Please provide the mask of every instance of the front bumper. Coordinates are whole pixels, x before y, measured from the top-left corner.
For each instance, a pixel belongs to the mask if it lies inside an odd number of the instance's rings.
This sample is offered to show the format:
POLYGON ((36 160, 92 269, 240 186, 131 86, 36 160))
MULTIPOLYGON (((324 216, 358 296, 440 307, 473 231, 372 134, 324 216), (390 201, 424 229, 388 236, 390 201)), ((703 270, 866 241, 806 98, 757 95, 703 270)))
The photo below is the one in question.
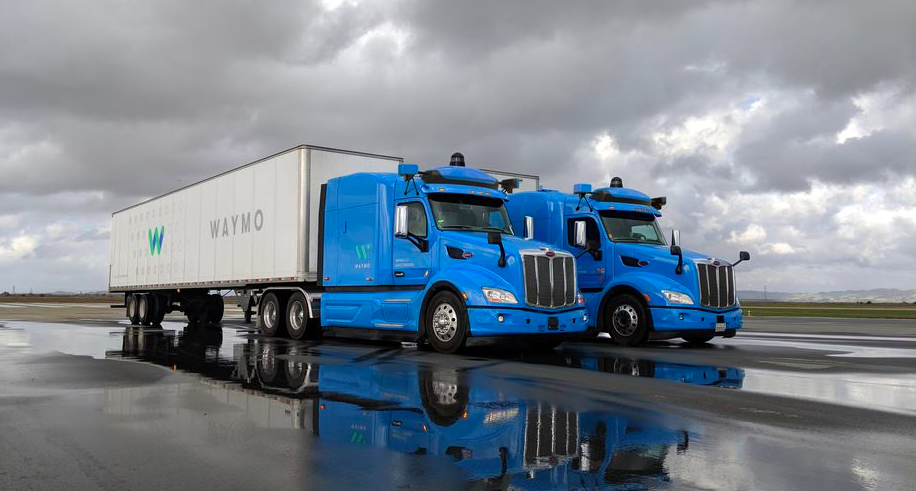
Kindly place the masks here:
POLYGON ((714 331, 717 324, 724 323, 726 330, 733 330, 740 329, 743 324, 742 312, 738 307, 726 310, 718 310, 699 308, 661 307, 650 306, 654 331, 714 331))
POLYGON ((555 312, 546 310, 498 306, 491 305, 487 306, 468 306, 468 315, 470 323, 470 337, 491 336, 543 335, 573 334, 584 333, 589 326, 586 318, 587 313, 584 307, 561 309, 555 312), (498 320, 502 315, 502 323, 498 320))

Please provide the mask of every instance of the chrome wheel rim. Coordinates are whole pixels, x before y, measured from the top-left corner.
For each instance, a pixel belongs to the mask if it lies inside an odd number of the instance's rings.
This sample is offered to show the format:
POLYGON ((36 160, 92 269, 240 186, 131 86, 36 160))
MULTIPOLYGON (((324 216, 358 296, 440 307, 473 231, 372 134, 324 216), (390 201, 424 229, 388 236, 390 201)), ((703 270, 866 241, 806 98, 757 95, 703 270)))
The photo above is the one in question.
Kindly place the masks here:
POLYGON ((457 373, 450 371, 445 372, 434 372, 432 378, 432 391, 439 405, 450 406, 457 404, 458 400, 458 386, 457 373))
POLYGON ((296 301, 291 305, 289 319, 288 318, 290 329, 297 332, 302 329, 305 321, 305 312, 301 302, 296 301))
POLYGON ((622 304, 616 308, 613 314, 613 326, 616 333, 624 337, 628 337, 634 334, 637 330, 639 321, 637 312, 633 307, 627 304, 622 304))
POLYGON ((136 304, 136 298, 133 296, 129 296, 127 303, 127 317, 132 318, 135 316, 137 307, 136 304))
POLYGON ((267 329, 271 329, 276 326, 277 316, 277 308, 274 302, 269 302, 265 305, 264 320, 264 324, 267 329))
POLYGON ((454 338, 457 332, 458 324, 457 313, 453 307, 447 303, 442 303, 436 307, 433 313, 432 320, 432 325, 435 336, 439 341, 448 342, 454 338))
POLYGON ((147 312, 148 308, 148 302, 145 297, 141 297, 138 302, 139 303, 138 308, 138 315, 141 320, 146 317, 147 312))

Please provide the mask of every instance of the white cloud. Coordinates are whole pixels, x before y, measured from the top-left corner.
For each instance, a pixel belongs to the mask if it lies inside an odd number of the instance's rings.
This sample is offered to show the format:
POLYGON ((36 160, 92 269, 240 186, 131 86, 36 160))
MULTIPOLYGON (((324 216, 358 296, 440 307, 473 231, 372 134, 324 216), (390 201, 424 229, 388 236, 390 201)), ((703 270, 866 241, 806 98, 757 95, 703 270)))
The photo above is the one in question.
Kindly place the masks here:
POLYGON ((27 257, 33 253, 39 244, 37 237, 31 235, 21 234, 13 237, 5 241, 0 241, 0 262, 8 262, 22 259, 27 257))

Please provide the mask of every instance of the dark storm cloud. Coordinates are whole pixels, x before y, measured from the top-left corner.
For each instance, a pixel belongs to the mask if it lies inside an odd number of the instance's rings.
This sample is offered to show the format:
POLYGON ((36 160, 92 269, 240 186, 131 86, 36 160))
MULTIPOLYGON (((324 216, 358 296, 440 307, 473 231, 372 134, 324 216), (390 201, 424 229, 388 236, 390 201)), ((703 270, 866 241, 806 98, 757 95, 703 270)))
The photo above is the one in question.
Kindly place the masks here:
MULTIPOLYGON (((818 182, 845 184, 894 182, 916 173, 912 152, 916 130, 903 118, 838 142, 834 136, 864 112, 855 100, 878 91, 895 92, 903 105, 912 104, 916 77, 916 3, 908 1, 626 1, 558 2, 549 1, 463 2, 431 0, 341 3, 330 10, 318 2, 224 0, 72 3, 42 0, 3 2, 0 7, 0 203, 6 216, 31 213, 30 220, 15 219, 18 235, 36 232, 25 224, 52 223, 58 215, 94 215, 101 224, 110 211, 302 142, 400 155, 424 165, 444 163, 452 151, 461 150, 473 164, 542 175, 544 184, 564 189, 576 181, 600 182, 611 175, 679 198, 685 206, 705 207, 703 189, 761 193, 806 190, 818 182), (724 111, 739 114, 720 118, 718 132, 739 128, 728 140, 727 157, 702 133, 691 137, 691 148, 661 146, 693 119, 724 111), (593 152, 597 137, 611 137, 620 156, 604 161, 593 152), (755 100, 763 100, 765 116, 741 120, 741 110, 755 100)), ((721 243, 741 224, 731 222, 709 236, 721 243)), ((14 232, 0 237, 1 249, 14 232)))

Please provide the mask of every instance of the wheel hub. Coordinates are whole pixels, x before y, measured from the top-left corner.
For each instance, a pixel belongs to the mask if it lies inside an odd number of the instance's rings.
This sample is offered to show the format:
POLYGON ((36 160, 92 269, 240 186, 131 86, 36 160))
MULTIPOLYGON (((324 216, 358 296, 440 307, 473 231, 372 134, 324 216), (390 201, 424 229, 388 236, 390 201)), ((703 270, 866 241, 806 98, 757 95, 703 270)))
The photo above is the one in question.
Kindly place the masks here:
POLYGON ((627 304, 622 304, 616 308, 613 314, 613 326, 615 331, 620 335, 626 337, 630 336, 637 330, 639 321, 637 312, 633 307, 627 304))
POLYGON ((457 314, 454 308, 446 302, 436 307, 432 317, 432 325, 435 336, 442 342, 448 342, 454 337, 457 331, 458 323, 457 314))

